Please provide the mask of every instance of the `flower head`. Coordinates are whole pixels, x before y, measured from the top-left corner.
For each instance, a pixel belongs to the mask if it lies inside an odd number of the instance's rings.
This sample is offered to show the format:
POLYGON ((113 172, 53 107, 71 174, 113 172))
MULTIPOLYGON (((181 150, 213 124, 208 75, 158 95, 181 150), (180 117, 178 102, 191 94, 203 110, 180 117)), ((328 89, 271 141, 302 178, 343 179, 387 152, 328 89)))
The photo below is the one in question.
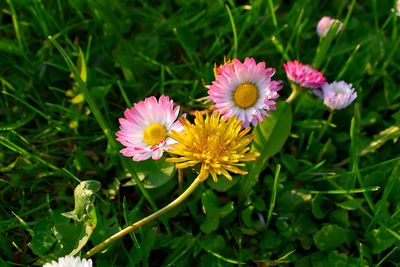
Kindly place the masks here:
POLYGON ((308 65, 303 64, 296 60, 294 60, 283 64, 284 69, 289 80, 296 83, 305 88, 317 88, 322 86, 326 81, 326 79, 322 73, 308 65))
POLYGON ((49 263, 44 264, 43 267, 92 267, 92 261, 90 258, 89 260, 85 259, 81 259, 78 257, 69 256, 65 256, 58 259, 58 261, 53 261, 49 263))
POLYGON ((400 0, 398 0, 397 3, 397 16, 400 16, 400 0))
POLYGON ((250 152, 249 144, 254 137, 251 135, 246 135, 250 130, 250 126, 241 131, 242 127, 242 122, 237 119, 236 116, 232 116, 228 119, 224 116, 221 117, 219 113, 215 113, 211 115, 206 114, 205 120, 198 110, 195 116, 194 124, 192 124, 185 118, 181 119, 184 129, 184 133, 173 131, 169 135, 179 143, 172 145, 172 150, 167 151, 180 157, 169 158, 165 161, 171 162, 175 162, 177 168, 186 168, 200 164, 200 170, 199 179, 203 181, 211 174, 214 181, 217 181, 217 176, 222 175, 231 180, 232 178, 228 171, 238 174, 247 174, 247 172, 237 168, 244 165, 243 161, 254 161, 260 154, 256 152, 250 152))
POLYGON ((142 161, 151 157, 155 160, 160 159, 163 154, 163 151, 171 148, 170 145, 177 142, 169 137, 168 134, 171 130, 179 131, 183 130, 181 123, 177 119, 179 112, 179 106, 174 108, 173 101, 166 96, 161 96, 158 100, 153 96, 137 103, 131 108, 126 110, 124 113, 125 118, 119 118, 120 127, 120 131, 116 132, 117 140, 126 147, 120 151, 124 156, 131 157, 135 161, 142 161))
POLYGON ((333 19, 327 16, 323 16, 319 21, 317 25, 317 32, 320 37, 326 37, 326 36, 328 33, 334 22, 339 23, 339 26, 337 30, 336 34, 340 32, 341 31, 343 27, 343 23, 336 19, 333 19))
POLYGON ((313 92, 323 100, 325 105, 331 109, 334 110, 346 108, 349 105, 356 99, 357 95, 356 91, 352 88, 352 84, 349 84, 343 81, 335 82, 325 84, 321 87, 322 91, 316 90, 313 92))
POLYGON ((243 63, 237 59, 231 60, 220 66, 214 68, 215 79, 209 88, 208 93, 211 99, 215 102, 215 106, 217 110, 228 118, 234 116, 243 121, 243 127, 246 128, 250 123, 256 126, 258 122, 263 120, 263 116, 268 116, 268 111, 276 109, 276 104, 274 100, 279 97, 277 91, 282 88, 281 81, 272 81, 271 78, 276 71, 272 68, 266 68, 265 63, 261 62, 257 64, 253 58, 246 58, 243 63))

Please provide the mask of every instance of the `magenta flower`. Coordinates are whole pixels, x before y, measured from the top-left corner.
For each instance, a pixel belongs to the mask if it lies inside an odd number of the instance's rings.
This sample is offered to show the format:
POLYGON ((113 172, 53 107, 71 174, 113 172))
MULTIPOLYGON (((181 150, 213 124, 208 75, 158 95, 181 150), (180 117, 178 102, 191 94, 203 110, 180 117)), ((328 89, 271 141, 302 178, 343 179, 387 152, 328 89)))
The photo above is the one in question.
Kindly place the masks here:
POLYGON ((135 104, 132 108, 125 110, 124 114, 125 118, 119 118, 120 127, 120 131, 116 132, 117 140, 126 147, 120 151, 125 156, 132 157, 133 161, 141 161, 151 158, 155 160, 160 159, 163 154, 164 150, 171 149, 170 145, 177 142, 173 139, 168 137, 168 133, 172 130, 179 132, 183 131, 183 125, 177 120, 179 112, 179 106, 174 108, 172 99, 171 101, 168 96, 161 96, 158 100, 153 96, 146 99, 135 104))
POLYGON ((356 99, 357 95, 356 91, 352 88, 352 84, 349 84, 343 81, 335 82, 325 84, 321 87, 322 91, 318 90, 314 90, 314 94, 323 99, 324 104, 332 110, 336 110, 345 108, 349 105, 356 99))
POLYGON ((256 126, 259 121, 263 121, 263 116, 268 116, 268 111, 276 109, 275 99, 279 97, 277 91, 282 88, 281 81, 272 81, 271 79, 275 72, 274 68, 266 68, 265 62, 261 62, 257 64, 253 58, 246 58, 243 63, 238 58, 227 62, 223 65, 214 69, 215 79, 209 88, 208 93, 210 97, 215 103, 215 107, 220 113, 228 118, 235 115, 239 120, 243 121, 243 127, 245 128, 251 124, 256 126))
POLYGON ((320 87, 326 82, 326 79, 322 73, 308 65, 303 64, 296 60, 294 60, 283 64, 284 69, 289 80, 305 88, 312 88, 312 89, 320 87))
POLYGON ((317 25, 317 32, 320 37, 326 37, 333 23, 335 22, 339 23, 339 26, 337 30, 336 34, 340 32, 341 31, 343 27, 343 23, 336 19, 333 19, 327 16, 323 16, 319 21, 317 25))

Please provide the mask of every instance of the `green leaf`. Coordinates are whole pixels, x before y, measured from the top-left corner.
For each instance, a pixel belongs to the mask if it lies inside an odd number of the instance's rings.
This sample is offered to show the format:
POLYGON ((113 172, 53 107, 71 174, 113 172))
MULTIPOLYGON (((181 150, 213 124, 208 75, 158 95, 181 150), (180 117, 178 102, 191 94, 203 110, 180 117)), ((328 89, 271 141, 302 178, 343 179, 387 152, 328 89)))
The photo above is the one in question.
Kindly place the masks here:
POLYGON ((370 232, 367 233, 365 237, 367 242, 369 243, 372 248, 372 253, 374 254, 378 254, 382 252, 386 249, 392 246, 393 244, 396 240, 394 236, 384 229, 382 228, 378 228, 380 229, 375 229, 370 232))
POLYGON ((339 253, 339 252, 335 250, 328 254, 328 258, 329 266, 336 267, 344 267, 348 266, 347 263, 347 255, 343 253, 339 253))
POLYGON ((321 207, 324 200, 324 199, 323 195, 319 194, 313 198, 311 204, 312 202, 312 214, 313 214, 315 218, 320 219, 324 218, 326 214, 323 211, 321 207))
POLYGON ((225 192, 227 191, 235 185, 239 181, 239 177, 241 176, 233 176, 232 182, 227 179, 221 177, 217 182, 214 182, 213 179, 207 179, 207 185, 214 190, 220 192, 225 192))
MULTIPOLYGON (((157 188, 162 186, 174 177, 175 171, 176 173, 175 165, 172 163, 165 162, 165 160, 154 160, 150 159, 145 161, 139 162, 132 162, 133 167, 137 175, 145 188, 157 188)), ((133 180, 123 185, 129 185, 136 184, 133 180)))
POLYGON ((328 266, 327 258, 325 253, 320 252, 316 252, 310 255, 312 256, 310 257, 311 261, 312 267, 324 267, 328 266))
POLYGON ((28 245, 31 249, 34 254, 39 256, 42 258, 46 259, 51 260, 51 258, 46 258, 46 255, 50 253, 53 247, 57 240, 54 235, 50 230, 53 226, 53 222, 47 219, 42 219, 37 221, 34 228, 34 233, 31 240, 28 245))
POLYGON ((219 218, 217 217, 207 217, 206 219, 200 226, 201 231, 207 234, 208 234, 214 231, 218 228, 219 224, 219 218))
POLYGON ((216 195, 213 191, 209 190, 208 190, 203 193, 201 198, 204 212, 209 217, 218 217, 219 215, 219 201, 216 195))
POLYGON ((319 231, 313 236, 314 242, 318 249, 322 251, 327 251, 332 250, 342 245, 347 239, 347 233, 345 229, 336 225, 332 224, 327 224, 329 225, 326 225, 319 231))
POLYGON ((265 117, 263 122, 259 123, 257 127, 254 128, 253 133, 255 137, 253 141, 253 146, 260 154, 259 160, 263 162, 267 158, 271 157, 280 151, 289 135, 292 123, 292 115, 291 106, 284 102, 278 102, 276 110, 272 111, 270 117, 265 117))
POLYGON ((339 203, 337 203, 337 207, 338 206, 346 210, 355 210, 361 208, 365 200, 360 198, 358 199, 353 199, 349 200, 339 203))

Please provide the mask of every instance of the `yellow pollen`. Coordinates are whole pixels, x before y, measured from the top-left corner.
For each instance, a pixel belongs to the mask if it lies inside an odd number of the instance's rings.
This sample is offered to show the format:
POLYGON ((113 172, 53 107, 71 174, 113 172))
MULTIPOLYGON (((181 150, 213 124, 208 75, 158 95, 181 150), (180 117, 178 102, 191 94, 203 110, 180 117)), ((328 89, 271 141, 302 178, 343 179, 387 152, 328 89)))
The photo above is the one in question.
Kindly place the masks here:
POLYGON ((259 96, 257 87, 253 84, 249 83, 244 83, 242 84, 241 84, 234 90, 233 95, 233 99, 235 103, 238 107, 243 108, 245 109, 253 106, 257 101, 259 96))
POLYGON ((167 136, 167 132, 166 128, 162 125, 158 123, 153 123, 146 128, 144 132, 144 142, 151 146, 158 145, 160 142, 165 140, 167 136))

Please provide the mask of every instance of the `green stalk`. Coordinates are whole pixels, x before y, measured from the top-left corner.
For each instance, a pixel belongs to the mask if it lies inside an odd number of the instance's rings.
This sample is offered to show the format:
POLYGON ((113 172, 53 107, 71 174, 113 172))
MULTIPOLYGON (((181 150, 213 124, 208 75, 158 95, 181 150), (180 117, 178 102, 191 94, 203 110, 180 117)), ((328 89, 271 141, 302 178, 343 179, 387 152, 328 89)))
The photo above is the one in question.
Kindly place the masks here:
POLYGON ((333 118, 334 111, 333 108, 330 112, 329 116, 322 129, 320 133, 317 138, 318 143, 319 142, 325 133, 331 123, 331 122, 333 118))
POLYGON ((293 82, 290 82, 291 87, 292 91, 292 92, 288 98, 286 99, 286 103, 290 103, 289 104, 293 102, 301 93, 302 92, 302 88, 297 84, 293 82))
POLYGON ((200 185, 202 181, 197 177, 192 183, 180 196, 163 208, 146 217, 123 229, 117 233, 102 242, 87 252, 83 257, 88 258, 101 251, 105 249, 109 245, 115 241, 119 239, 138 228, 158 218, 177 206, 184 200, 200 185))
POLYGON ((266 227, 267 229, 271 221, 273 212, 275 205, 277 193, 277 189, 279 177, 281 166, 279 163, 276 167, 276 170, 273 185, 271 199, 269 208, 268 213, 267 221, 266 223, 266 227))

